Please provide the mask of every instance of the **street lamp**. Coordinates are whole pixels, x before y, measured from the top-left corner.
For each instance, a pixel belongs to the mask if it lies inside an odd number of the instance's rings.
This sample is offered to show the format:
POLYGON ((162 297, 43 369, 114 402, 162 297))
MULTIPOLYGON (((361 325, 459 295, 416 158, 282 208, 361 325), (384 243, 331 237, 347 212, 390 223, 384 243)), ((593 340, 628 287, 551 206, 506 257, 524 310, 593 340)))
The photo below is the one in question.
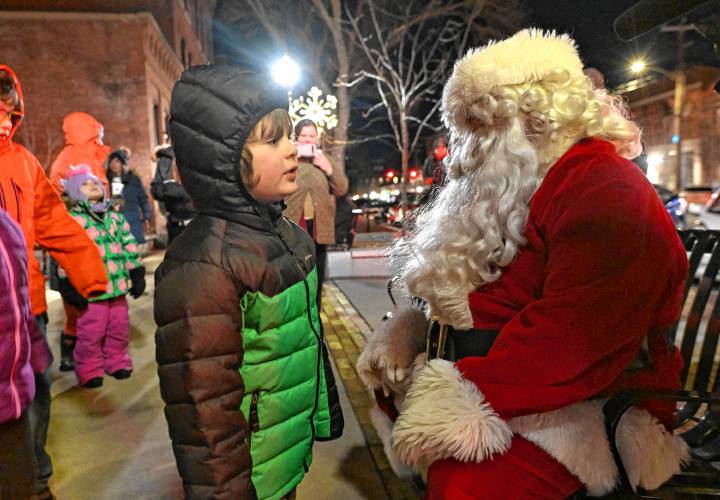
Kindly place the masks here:
POLYGON ((273 79, 277 84, 290 90, 298 81, 300 77, 300 69, 296 62, 286 54, 285 54, 272 65, 271 70, 271 74, 273 79))
POLYGON ((646 64, 644 60, 640 59, 639 59, 632 62, 630 68, 631 72, 635 74, 639 74, 643 72, 646 68, 646 64))
POLYGON ((274 81, 279 85, 287 89, 288 95, 288 111, 290 111, 292 107, 292 88, 300 80, 300 69, 296 62, 286 54, 285 54, 271 66, 271 75, 274 81))
POLYGON ((686 83, 686 76, 684 70, 684 64, 680 56, 678 66, 674 72, 670 72, 661 68, 654 66, 650 66, 642 59, 638 59, 632 62, 630 68, 631 72, 638 74, 642 73, 646 70, 652 71, 663 75, 673 80, 675 85, 673 108, 673 130, 672 141, 675 145, 676 153, 676 187, 679 192, 684 188, 683 175, 682 148, 682 118, 684 106, 686 83))

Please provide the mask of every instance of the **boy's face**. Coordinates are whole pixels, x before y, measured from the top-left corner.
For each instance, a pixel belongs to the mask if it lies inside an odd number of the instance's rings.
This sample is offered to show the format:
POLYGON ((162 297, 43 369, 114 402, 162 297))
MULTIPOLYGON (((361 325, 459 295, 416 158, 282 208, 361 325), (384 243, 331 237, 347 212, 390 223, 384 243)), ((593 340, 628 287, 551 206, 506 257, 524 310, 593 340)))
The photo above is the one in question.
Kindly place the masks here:
POLYGON ((276 141, 271 139, 266 142, 247 144, 253 156, 252 162, 255 184, 250 193, 254 199, 263 202, 277 202, 297 190, 296 180, 298 163, 297 156, 297 150, 286 135, 276 141))
POLYGON ((13 128, 13 115, 15 111, 14 107, 10 104, 0 101, 0 140, 3 141, 9 138, 13 128))
POLYGON ((89 179, 84 182, 80 187, 80 192, 90 201, 101 201, 104 195, 103 191, 98 184, 94 181, 89 179))

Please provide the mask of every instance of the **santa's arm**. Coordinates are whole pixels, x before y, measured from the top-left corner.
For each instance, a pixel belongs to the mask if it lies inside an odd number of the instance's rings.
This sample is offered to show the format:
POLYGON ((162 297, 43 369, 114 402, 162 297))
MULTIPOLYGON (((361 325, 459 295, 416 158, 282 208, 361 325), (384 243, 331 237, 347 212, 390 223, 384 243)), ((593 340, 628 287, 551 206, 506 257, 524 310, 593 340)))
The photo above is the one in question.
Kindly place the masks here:
POLYGON ((506 421, 513 417, 552 410, 595 396, 609 386, 631 363, 651 325, 672 324, 679 314, 679 295, 687 268, 687 262, 679 240, 652 188, 637 190, 637 181, 630 182, 620 177, 596 175, 593 182, 581 181, 582 176, 593 174, 578 167, 577 175, 567 180, 537 222, 547 249, 547 267, 541 296, 526 307, 502 328, 488 356, 464 358, 454 365, 444 360, 432 361, 412 385, 392 438, 399 453, 408 462, 416 461, 421 455, 433 459, 452 457, 462 460, 482 460, 509 447, 511 433, 506 421))

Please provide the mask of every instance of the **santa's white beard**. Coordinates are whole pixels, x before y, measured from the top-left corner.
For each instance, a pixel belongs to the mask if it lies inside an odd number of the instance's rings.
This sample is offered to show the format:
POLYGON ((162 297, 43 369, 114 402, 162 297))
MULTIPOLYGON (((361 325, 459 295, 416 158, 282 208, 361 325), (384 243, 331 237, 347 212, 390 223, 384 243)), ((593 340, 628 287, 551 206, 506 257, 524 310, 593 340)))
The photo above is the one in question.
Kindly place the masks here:
POLYGON ((520 247, 525 244, 524 233, 528 215, 530 198, 541 181, 536 151, 525 136, 519 120, 501 135, 495 134, 482 138, 470 133, 450 139, 450 156, 444 161, 449 173, 447 182, 435 200, 417 216, 413 233, 398 242, 391 255, 391 268, 401 275, 410 295, 425 299, 429 304, 431 316, 462 330, 473 326, 467 299, 468 293, 485 284, 499 279, 503 268, 511 263, 520 247))

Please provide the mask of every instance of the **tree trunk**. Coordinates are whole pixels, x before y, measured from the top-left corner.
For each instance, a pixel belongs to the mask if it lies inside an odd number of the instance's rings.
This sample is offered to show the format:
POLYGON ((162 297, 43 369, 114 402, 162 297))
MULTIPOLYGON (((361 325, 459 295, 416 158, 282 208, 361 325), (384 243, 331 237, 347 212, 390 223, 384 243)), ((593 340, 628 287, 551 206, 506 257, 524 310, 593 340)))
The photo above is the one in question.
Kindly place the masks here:
POLYGON ((332 149, 331 154, 337 165, 345 172, 345 153, 348 134, 347 135, 350 117, 350 100, 348 90, 344 84, 347 83, 349 76, 349 63, 346 44, 343 35, 341 15, 342 14, 340 0, 333 0, 332 5, 332 13, 331 24, 327 25, 330 28, 335 46, 338 59, 338 76, 337 81, 342 85, 338 85, 336 90, 337 104, 337 118, 338 122, 333 133, 335 140, 332 149))
POLYGON ((401 107, 400 112, 401 140, 402 144, 402 168, 400 192, 401 200, 401 207, 404 214, 407 208, 407 185, 409 177, 409 146, 410 142, 409 131, 407 123, 407 110, 401 107))

